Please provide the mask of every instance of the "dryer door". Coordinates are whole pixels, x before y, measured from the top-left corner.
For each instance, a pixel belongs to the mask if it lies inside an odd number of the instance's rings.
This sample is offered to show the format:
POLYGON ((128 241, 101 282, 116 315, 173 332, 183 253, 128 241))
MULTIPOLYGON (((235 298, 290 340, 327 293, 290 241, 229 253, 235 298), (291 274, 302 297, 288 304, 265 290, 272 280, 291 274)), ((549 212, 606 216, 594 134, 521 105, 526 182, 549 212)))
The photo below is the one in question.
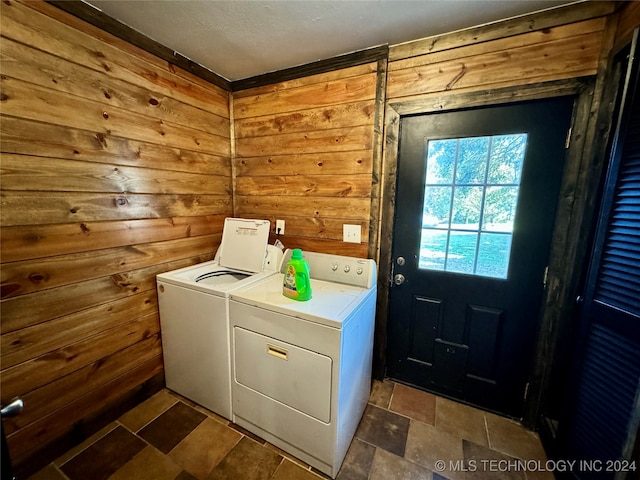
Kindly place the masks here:
POLYGON ((325 423, 329 423, 331 419, 331 378, 332 362, 331 358, 236 326, 234 330, 235 362, 235 378, 238 383, 325 423))

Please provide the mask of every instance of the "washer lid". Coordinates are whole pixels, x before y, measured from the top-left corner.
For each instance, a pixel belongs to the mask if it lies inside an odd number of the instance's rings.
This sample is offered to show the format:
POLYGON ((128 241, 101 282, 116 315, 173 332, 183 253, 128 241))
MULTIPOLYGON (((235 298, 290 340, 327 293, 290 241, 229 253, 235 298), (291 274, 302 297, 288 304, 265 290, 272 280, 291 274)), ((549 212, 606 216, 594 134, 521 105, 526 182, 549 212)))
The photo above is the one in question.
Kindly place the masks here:
POLYGON ((227 268, 256 273, 263 270, 270 228, 270 222, 266 220, 257 220, 233 218, 226 218, 220 248, 219 265, 227 268))

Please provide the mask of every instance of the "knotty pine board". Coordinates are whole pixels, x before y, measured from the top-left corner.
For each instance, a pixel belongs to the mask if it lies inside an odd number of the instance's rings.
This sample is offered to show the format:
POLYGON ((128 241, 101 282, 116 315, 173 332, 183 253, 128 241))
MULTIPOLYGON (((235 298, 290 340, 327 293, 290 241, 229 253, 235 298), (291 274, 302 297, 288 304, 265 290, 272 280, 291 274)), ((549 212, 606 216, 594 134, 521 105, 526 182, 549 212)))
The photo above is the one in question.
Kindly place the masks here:
POLYGON ((157 312, 134 319, 113 329, 102 332, 94 336, 67 346, 59 352, 55 351, 30 360, 9 368, 3 372, 3 388, 10 398, 23 395, 56 381, 90 364, 131 346, 159 332, 160 326, 157 312))
POLYGON ((231 179, 231 163, 228 155, 218 156, 168 145, 160 145, 83 129, 45 123, 17 117, 1 116, 0 143, 2 147, 2 152, 53 158, 61 158, 114 165, 123 165, 183 172, 225 176, 231 179))
POLYGON ((407 58, 470 46, 476 44, 482 44, 499 39, 511 38, 517 35, 540 31, 544 33, 551 29, 614 14, 617 7, 616 2, 584 2, 578 5, 570 5, 519 17, 453 32, 412 41, 390 47, 389 57, 390 63, 407 58))
POLYGON ((210 154, 225 156, 230 156, 230 143, 227 119, 212 115, 212 125, 218 125, 218 135, 171 123, 119 107, 112 106, 39 86, 3 75, 0 80, 3 98, 2 107, 2 114, 79 129, 89 129, 105 136, 113 136, 198 151, 210 154))
POLYGON ((306 154, 296 153, 289 155, 274 155, 237 158, 235 164, 237 178, 245 177, 279 175, 286 175, 295 172, 303 172, 310 175, 341 175, 346 176, 354 174, 371 174, 373 153, 371 149, 346 152, 332 152, 310 153, 306 154))
POLYGON ((364 100, 375 100, 376 74, 368 74, 342 80, 337 80, 295 88, 289 91, 283 90, 271 93, 260 94, 250 97, 234 98, 234 119, 238 120, 265 115, 279 114, 313 108, 323 107, 364 100))
MULTIPOLYGON (((321 129, 305 132, 268 136, 264 136, 236 139, 236 158, 272 155, 289 155, 309 153, 336 152, 348 152, 371 149, 373 136, 372 126, 365 126, 327 130, 321 129)), ((305 173, 295 171, 291 173, 305 173)))
POLYGON ((370 204, 369 198, 333 197, 312 197, 293 195, 284 196, 278 195, 266 195, 260 196, 253 195, 249 196, 239 196, 236 200, 236 208, 243 216, 256 215, 266 211, 280 219, 279 215, 297 217, 340 218, 356 223, 368 215, 370 204))
POLYGON ((464 88, 491 88, 494 83, 507 82, 511 85, 536 83, 539 77, 543 77, 547 81, 554 79, 573 78, 578 71, 582 75, 596 73, 602 43, 602 31, 510 49, 501 46, 501 51, 490 51, 470 57, 456 58, 455 51, 450 51, 451 56, 449 60, 396 70, 391 62, 390 67, 387 94, 389 99, 436 92, 449 92, 464 88))
POLYGON ((267 115, 237 120, 235 124, 235 139, 273 135, 288 133, 307 132, 311 130, 342 128, 366 125, 370 125, 374 114, 375 106, 368 100, 358 102, 314 108, 290 113, 289 112, 273 115, 267 115))
POLYGON ((604 16, 566 25, 562 25, 544 29, 525 32, 512 36, 494 39, 490 41, 474 43, 467 45, 458 44, 449 46, 449 48, 427 52, 404 59, 398 59, 390 62, 388 71, 392 71, 449 61, 454 58, 460 60, 490 53, 507 52, 517 48, 526 47, 603 31, 605 27, 606 20, 604 16))
POLYGON ((116 38, 107 34, 97 37, 95 28, 56 8, 39 1, 19 2, 8 0, 3 2, 0 23, 2 36, 95 70, 104 74, 163 94, 222 117, 229 118, 228 105, 229 98, 227 92, 183 72, 176 73, 176 69, 167 63, 154 58, 116 38), (37 10, 47 11, 46 16, 37 10))
POLYGON ((309 175, 300 174, 296 175, 238 177, 235 191, 239 195, 287 195, 291 192, 295 191, 307 196, 336 197, 369 197, 371 193, 371 174, 333 175, 309 175))
POLYGON ((4 38, 0 56, 3 66, 3 75, 90 100, 101 102, 105 105, 124 108, 147 116, 214 134, 227 133, 229 126, 228 118, 215 115, 216 121, 212 123, 212 113, 184 103, 158 91, 153 91, 106 75, 102 72, 85 67, 4 38))
POLYGON ((32 455, 35 445, 44 445, 70 433, 71 426, 90 420, 93 415, 107 410, 128 393, 138 388, 146 381, 161 373, 163 369, 163 356, 159 355, 146 362, 134 364, 126 373, 104 384, 98 386, 85 395, 79 397, 52 413, 41 418, 16 432, 8 438, 9 447, 14 461, 18 464, 33 460, 32 455))
POLYGON ((1 363, 5 369, 74 343, 79 338, 87 338, 131 321, 132 318, 149 314, 158 311, 156 289, 152 289, 62 316, 3 334, 0 338, 1 363))
MULTIPOLYGON (((280 237, 282 241, 292 238, 298 240, 304 238, 308 238, 312 241, 317 240, 330 240, 334 242, 342 242, 343 234, 343 227, 344 219, 312 217, 290 217, 283 215, 265 217, 275 224, 276 219, 280 219, 285 221, 286 229, 286 235, 280 237)), ((367 245, 369 240, 369 221, 362 223, 362 244, 367 245)), ((355 244, 345 245, 343 247, 348 248, 355 244)))
POLYGON ((212 191, 231 195, 231 177, 126 166, 117 166, 64 159, 10 154, 3 154, 2 159, 2 188, 5 190, 46 192, 51 191, 78 192, 120 192, 154 194, 183 194, 190 195, 207 194, 212 191))
POLYGON ((286 80, 279 81, 270 84, 248 88, 234 92, 233 95, 234 101, 240 99, 247 98, 251 98, 256 96, 281 92, 294 91, 299 88, 308 88, 313 85, 322 84, 326 84, 327 82, 340 81, 350 77, 359 77, 364 75, 377 73, 377 67, 375 62, 365 64, 341 68, 326 72, 313 74, 286 80))
POLYGON ((155 333, 132 345, 121 349, 96 361, 74 371, 22 396, 23 402, 31 407, 5 423, 5 433, 9 435, 37 420, 50 414, 88 393, 97 386, 108 382, 127 372, 129 365, 136 363, 143 363, 162 354, 162 348, 160 335, 155 333))
POLYGON ((219 242, 226 215, 221 214, 195 217, 172 217, 168 218, 75 223, 43 225, 23 225, 0 228, 0 257, 5 262, 10 262, 118 247, 145 243, 179 239, 204 235, 217 235, 216 244, 219 242))
POLYGON ((37 192, 21 192, 8 191, 0 193, 0 203, 2 207, 0 214, 0 226, 55 224, 59 223, 138 219, 151 218, 168 218, 186 216, 197 216, 222 214, 231 215, 231 196, 225 194, 205 195, 188 195, 166 194, 159 195, 131 194, 56 192, 48 192, 44 194, 37 192))
POLYGON ((3 266, 0 276, 2 280, 2 299, 13 297, 42 290, 71 284, 105 276, 113 275, 124 270, 135 270, 181 258, 185 253, 204 255, 211 250, 211 246, 216 243, 219 234, 185 238, 98 250, 8 263, 3 266))
MULTIPOLYGON (((72 284, 44 290, 3 300, 0 304, 3 315, 2 322, 3 334, 30 327, 37 324, 76 313, 149 290, 156 290, 156 275, 167 271, 185 267, 214 259, 212 254, 206 254, 155 265, 137 270, 133 270, 72 284)), ((80 336, 76 341, 84 340, 80 336)))

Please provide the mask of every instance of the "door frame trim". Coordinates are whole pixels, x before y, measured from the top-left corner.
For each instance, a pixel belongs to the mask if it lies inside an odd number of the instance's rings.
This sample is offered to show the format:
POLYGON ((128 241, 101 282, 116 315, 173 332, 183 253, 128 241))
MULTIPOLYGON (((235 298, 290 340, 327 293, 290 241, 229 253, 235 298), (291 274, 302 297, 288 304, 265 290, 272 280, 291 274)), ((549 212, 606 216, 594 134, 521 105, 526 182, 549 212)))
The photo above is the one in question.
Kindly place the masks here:
POLYGON ((608 133, 596 129, 597 118, 601 116, 600 102, 602 83, 597 84, 595 76, 590 76, 535 84, 462 93, 442 93, 397 101, 387 101, 384 128, 384 147, 382 177, 382 200, 380 215, 378 298, 376 320, 376 336, 374 350, 374 376, 379 379, 385 378, 388 316, 392 266, 391 253, 395 207, 400 121, 403 116, 433 113, 469 108, 565 96, 575 96, 573 119, 572 140, 568 149, 552 240, 552 249, 549 262, 549 273, 541 308, 536 351, 525 407, 523 422, 530 427, 536 424, 551 369, 558 337, 570 320, 587 246, 586 237, 590 228, 608 133))

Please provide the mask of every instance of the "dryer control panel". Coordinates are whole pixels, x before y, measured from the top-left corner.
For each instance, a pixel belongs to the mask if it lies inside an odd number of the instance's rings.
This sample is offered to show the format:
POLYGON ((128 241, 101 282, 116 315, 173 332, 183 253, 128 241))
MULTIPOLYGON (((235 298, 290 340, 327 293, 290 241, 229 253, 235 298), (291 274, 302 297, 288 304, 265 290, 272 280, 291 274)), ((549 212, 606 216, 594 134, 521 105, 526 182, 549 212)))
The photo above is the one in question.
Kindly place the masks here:
MULTIPOLYGON (((375 287, 377 278, 376 265, 375 260, 305 251, 303 249, 303 255, 309 264, 310 276, 313 279, 323 280, 370 289, 375 287)), ((285 252, 282 264, 284 269, 291 256, 292 250, 288 248, 285 252)))

